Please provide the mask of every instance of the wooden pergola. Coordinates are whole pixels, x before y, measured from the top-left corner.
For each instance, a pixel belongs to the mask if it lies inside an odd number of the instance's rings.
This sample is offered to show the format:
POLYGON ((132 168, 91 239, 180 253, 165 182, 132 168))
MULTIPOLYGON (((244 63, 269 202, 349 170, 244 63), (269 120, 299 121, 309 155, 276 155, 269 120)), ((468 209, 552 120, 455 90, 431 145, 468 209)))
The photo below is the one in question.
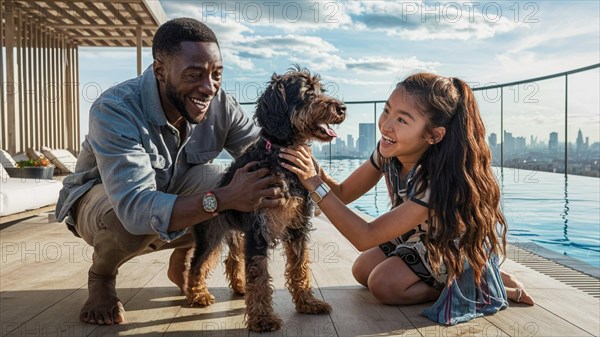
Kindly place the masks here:
POLYGON ((154 33, 160 24, 166 22, 166 16, 158 0, 87 0, 0 0, 0 39, 3 49, 0 55, 0 75, 2 87, 0 91, 0 148, 14 154, 24 151, 28 148, 38 149, 42 146, 67 149, 75 154, 79 153, 80 141, 79 72, 78 47, 137 47, 137 73, 142 73, 142 48, 151 46, 154 33))

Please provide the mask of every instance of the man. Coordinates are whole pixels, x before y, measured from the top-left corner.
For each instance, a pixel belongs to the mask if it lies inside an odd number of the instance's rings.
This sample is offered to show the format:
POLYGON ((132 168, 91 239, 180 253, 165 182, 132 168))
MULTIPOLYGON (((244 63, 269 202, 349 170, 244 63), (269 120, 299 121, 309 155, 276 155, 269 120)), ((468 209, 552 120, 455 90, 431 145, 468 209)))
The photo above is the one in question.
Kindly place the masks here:
POLYGON ((210 162, 224 149, 235 157, 258 136, 257 129, 235 101, 220 89, 223 67, 220 50, 215 34, 208 27, 194 19, 180 18, 165 23, 156 32, 152 49, 154 61, 141 77, 129 80, 109 89, 96 100, 90 109, 90 128, 82 147, 74 174, 67 176, 56 209, 59 221, 65 220, 70 230, 94 247, 93 262, 88 275, 89 296, 80 313, 80 320, 93 324, 111 324, 124 322, 124 309, 116 293, 116 277, 119 267, 128 260, 143 253, 174 248, 169 262, 168 277, 183 291, 186 254, 193 244, 193 237, 185 229, 214 217, 220 211, 227 209, 249 211, 256 208, 278 206, 281 190, 267 187, 271 180, 265 168, 250 173, 249 166, 239 172, 230 185, 220 188, 214 188, 222 173, 222 168, 210 162))

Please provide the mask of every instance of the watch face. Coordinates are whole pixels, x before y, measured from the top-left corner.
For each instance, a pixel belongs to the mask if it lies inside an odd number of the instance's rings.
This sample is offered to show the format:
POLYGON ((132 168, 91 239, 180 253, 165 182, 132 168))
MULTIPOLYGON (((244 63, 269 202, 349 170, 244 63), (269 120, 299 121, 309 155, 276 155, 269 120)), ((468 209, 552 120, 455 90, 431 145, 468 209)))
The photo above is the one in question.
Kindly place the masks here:
POLYGON ((209 192, 203 198, 203 207, 205 211, 211 213, 216 211, 217 209, 217 200, 214 194, 209 192))
POLYGON ((310 191, 309 196, 310 198, 313 202, 318 203, 321 201, 322 197, 315 191, 311 192, 310 191))

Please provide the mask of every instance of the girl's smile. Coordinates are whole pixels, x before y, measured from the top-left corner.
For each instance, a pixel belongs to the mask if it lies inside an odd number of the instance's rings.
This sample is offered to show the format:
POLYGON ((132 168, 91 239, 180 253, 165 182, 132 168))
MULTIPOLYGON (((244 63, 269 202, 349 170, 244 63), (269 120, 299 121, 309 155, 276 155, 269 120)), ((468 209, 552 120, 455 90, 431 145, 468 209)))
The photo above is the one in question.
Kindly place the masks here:
POLYGON ((426 131, 427 119, 419 111, 419 107, 415 98, 407 92, 402 86, 393 91, 387 101, 379 119, 378 126, 382 135, 380 141, 380 154, 387 158, 396 157, 402 162, 416 162, 427 149, 430 145, 426 138, 429 137, 426 131))

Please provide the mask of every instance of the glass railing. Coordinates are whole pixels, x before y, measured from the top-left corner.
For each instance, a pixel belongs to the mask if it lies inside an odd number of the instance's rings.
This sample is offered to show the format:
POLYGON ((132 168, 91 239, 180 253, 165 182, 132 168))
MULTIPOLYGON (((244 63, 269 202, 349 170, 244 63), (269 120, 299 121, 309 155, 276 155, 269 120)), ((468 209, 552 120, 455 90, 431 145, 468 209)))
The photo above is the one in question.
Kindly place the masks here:
MULTIPOLYGON (((501 169, 508 168, 600 177, 600 88, 600 63, 590 66, 550 75, 501 84, 493 83, 469 83, 475 93, 486 128, 486 136, 492 152, 494 165, 501 169)), ((352 158, 366 158, 371 152, 380 135, 376 125, 385 100, 345 101, 348 108, 348 117, 344 123, 343 130, 350 130, 332 143, 321 146, 314 146, 313 151, 316 157, 330 160, 352 158)), ((241 105, 250 110, 255 103, 245 102, 241 105)))

